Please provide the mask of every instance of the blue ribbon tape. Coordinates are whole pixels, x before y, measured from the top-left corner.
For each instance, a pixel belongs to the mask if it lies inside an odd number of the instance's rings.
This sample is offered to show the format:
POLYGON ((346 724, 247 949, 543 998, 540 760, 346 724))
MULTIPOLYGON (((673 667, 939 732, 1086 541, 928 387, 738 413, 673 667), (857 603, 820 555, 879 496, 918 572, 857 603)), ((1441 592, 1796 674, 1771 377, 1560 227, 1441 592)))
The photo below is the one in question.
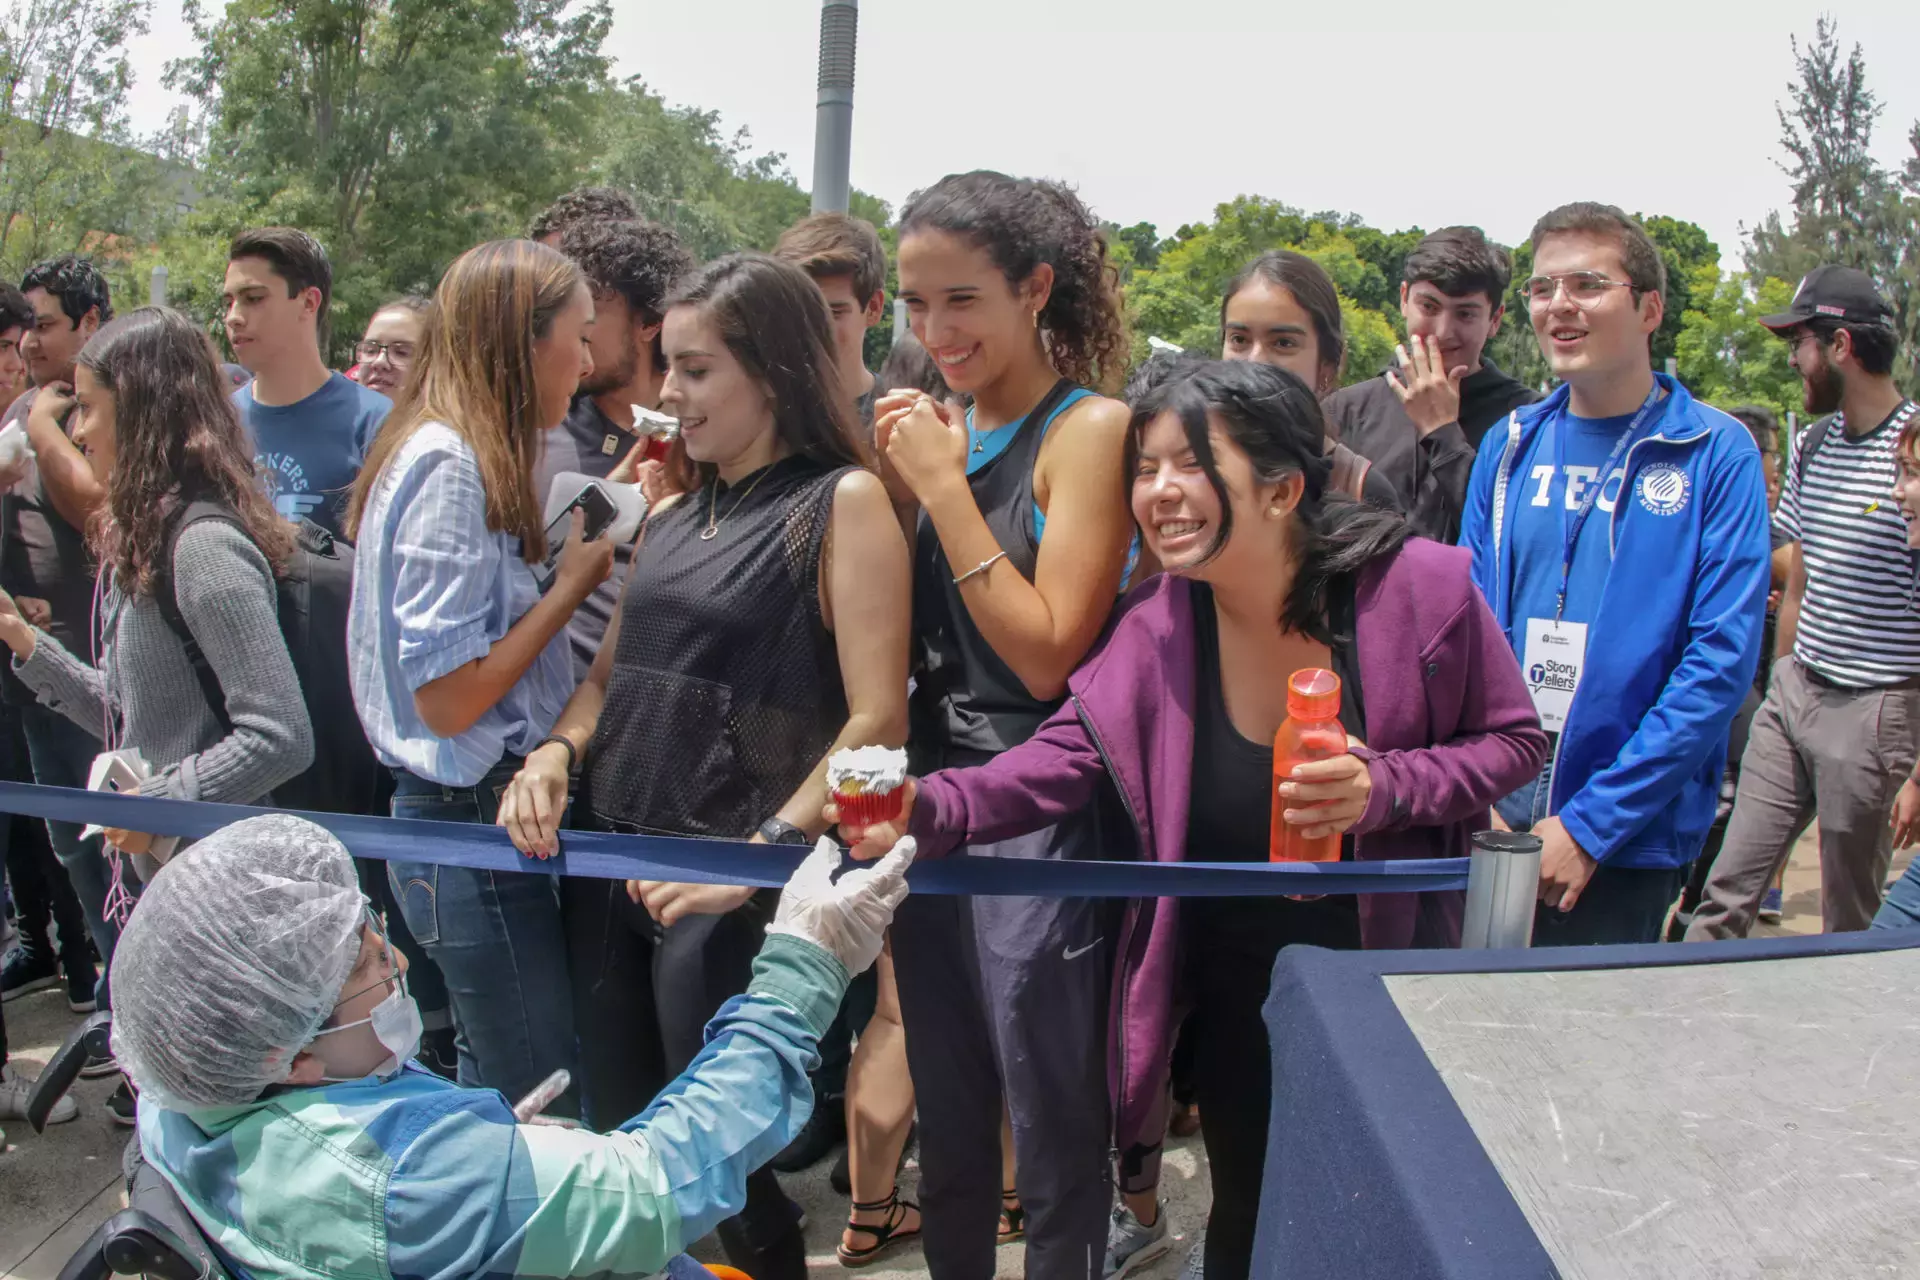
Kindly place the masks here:
MULTIPOLYGON (((996 896, 1150 898, 1425 892, 1466 888, 1468 858, 1328 863, 1165 863, 1037 860, 978 856, 952 856, 915 863, 908 876, 914 893, 996 896)), ((778 887, 784 885, 804 853, 792 847, 696 838, 566 831, 559 857, 542 861, 519 854, 502 828, 463 823, 295 812, 331 832, 356 856, 380 860, 589 877, 778 887)), ((0 812, 198 839, 238 820, 284 810, 137 796, 0 781, 0 812)))

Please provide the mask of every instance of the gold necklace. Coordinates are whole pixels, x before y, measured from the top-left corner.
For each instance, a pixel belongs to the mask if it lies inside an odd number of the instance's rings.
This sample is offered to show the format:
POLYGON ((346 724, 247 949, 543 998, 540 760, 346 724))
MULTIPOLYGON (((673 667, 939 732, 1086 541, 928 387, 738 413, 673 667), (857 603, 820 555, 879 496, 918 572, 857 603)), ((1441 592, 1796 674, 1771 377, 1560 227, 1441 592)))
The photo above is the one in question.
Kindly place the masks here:
POLYGON ((715 511, 717 506, 718 488, 717 478, 710 500, 709 521, 707 526, 699 535, 702 540, 712 540, 717 534, 719 524, 736 512, 773 467, 769 466, 761 472, 740 496, 725 515, 715 519, 715 511))

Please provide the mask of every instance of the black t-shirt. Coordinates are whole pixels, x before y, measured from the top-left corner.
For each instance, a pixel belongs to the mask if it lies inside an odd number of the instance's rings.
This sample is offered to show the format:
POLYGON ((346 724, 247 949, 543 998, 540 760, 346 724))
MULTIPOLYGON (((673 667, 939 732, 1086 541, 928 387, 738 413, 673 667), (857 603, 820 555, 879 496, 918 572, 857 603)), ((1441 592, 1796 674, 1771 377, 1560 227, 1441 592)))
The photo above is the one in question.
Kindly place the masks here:
MULTIPOLYGON (((1222 691, 1217 618, 1211 590, 1203 583, 1193 585, 1197 667, 1194 756, 1186 855, 1188 861, 1256 862, 1268 859, 1272 801, 1273 744, 1246 740, 1230 721, 1222 691)), ((1333 895, 1302 903, 1285 897, 1186 899, 1182 904, 1191 946, 1212 933, 1275 948, 1297 942, 1348 950, 1359 946, 1357 899, 1352 895, 1333 895)), ((1364 716, 1353 644, 1354 586, 1349 578, 1336 583, 1332 592, 1333 668, 1342 683, 1341 725, 1349 734, 1364 739, 1364 716)), ((1342 860, 1353 856, 1351 836, 1342 839, 1342 860)))
MULTIPOLYGON (((61 516, 47 494, 37 468, 32 468, 20 483, 0 497, 0 586, 12 595, 46 599, 53 619, 42 628, 75 655, 88 656, 96 568, 82 534, 61 516)), ((0 695, 16 706, 35 700, 10 672, 0 679, 0 695)), ((30 390, 17 399, 0 419, 0 427, 17 421, 24 425, 36 391, 30 390)))

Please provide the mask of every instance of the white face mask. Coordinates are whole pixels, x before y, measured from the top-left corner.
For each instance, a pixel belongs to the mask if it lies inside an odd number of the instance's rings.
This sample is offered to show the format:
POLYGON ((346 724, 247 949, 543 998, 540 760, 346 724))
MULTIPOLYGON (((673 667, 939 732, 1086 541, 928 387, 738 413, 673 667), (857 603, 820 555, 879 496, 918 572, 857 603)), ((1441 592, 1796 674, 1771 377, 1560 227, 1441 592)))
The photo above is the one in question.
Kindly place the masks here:
MULTIPOLYGON (((363 1025, 371 1025, 376 1038, 389 1053, 389 1058, 369 1074, 382 1077, 395 1073, 417 1053, 423 1033, 423 1024, 418 1008, 407 989, 405 977, 396 970, 390 943, 388 949, 392 988, 371 1010, 368 1017, 321 1030, 312 1038, 316 1041, 324 1036, 363 1025)), ((323 1082, 339 1082, 363 1077, 340 1077, 322 1076, 323 1082)))
MULTIPOLYGON (((370 1024, 377 1039, 389 1051, 390 1057, 370 1074, 377 1076, 391 1075, 417 1053, 423 1033, 423 1024, 416 1004, 404 986, 404 980, 395 978, 393 990, 371 1010, 369 1017, 320 1031, 315 1040, 328 1034, 370 1024)), ((350 1078, 322 1077, 323 1081, 334 1082, 350 1078)))

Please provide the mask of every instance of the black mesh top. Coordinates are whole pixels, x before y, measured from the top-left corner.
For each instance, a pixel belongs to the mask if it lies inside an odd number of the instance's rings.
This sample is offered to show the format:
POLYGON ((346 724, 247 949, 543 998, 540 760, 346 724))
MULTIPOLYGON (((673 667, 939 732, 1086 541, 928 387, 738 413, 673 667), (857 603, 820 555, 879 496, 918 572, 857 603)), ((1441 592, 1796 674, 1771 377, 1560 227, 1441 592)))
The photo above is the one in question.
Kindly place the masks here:
MULTIPOLYGON (((972 620, 930 518, 921 511, 914 552, 913 597, 913 643, 916 683, 910 702, 910 745, 916 773, 943 766, 955 747, 965 760, 977 753, 994 754, 1026 741, 1058 706, 1060 701, 1038 701, 992 648, 972 620)), ((1033 530, 1033 471, 1050 415, 1059 401, 1074 390, 1074 383, 1062 378, 1023 420, 1014 437, 998 457, 968 477, 978 508, 1012 566, 1031 582, 1037 565, 1039 543, 1033 530)))
POLYGON ((836 651, 819 605, 820 564, 837 484, 846 471, 792 456, 728 486, 712 481, 648 523, 621 609, 620 628, 604 705, 588 757, 582 800, 596 825, 617 829, 746 839, 796 791, 843 728, 848 712, 836 651), (718 532, 703 540, 712 511, 718 532))

